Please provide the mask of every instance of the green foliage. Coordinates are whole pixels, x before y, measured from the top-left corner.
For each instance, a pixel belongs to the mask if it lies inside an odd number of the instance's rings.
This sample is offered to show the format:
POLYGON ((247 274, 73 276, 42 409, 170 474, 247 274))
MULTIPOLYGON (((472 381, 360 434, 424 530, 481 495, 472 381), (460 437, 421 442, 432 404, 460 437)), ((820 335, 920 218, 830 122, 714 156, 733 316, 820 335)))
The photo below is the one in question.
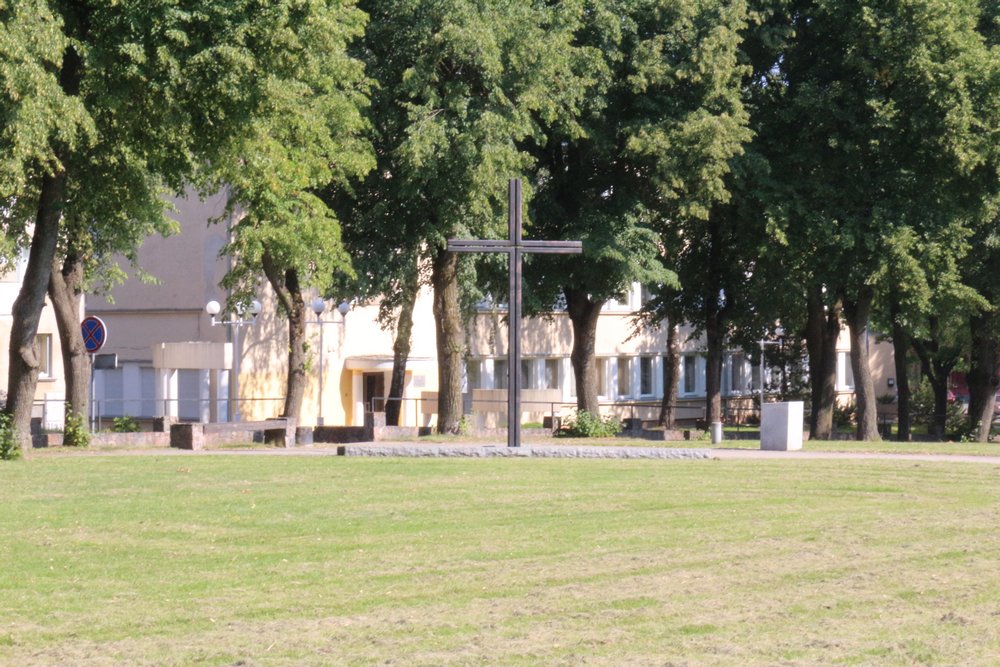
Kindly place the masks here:
POLYGON ((541 237, 583 239, 586 260, 545 258, 536 261, 532 273, 545 308, 556 290, 570 288, 586 292, 595 303, 620 296, 634 281, 677 287, 676 264, 660 262, 662 252, 674 244, 664 240, 678 235, 676 226, 661 235, 665 223, 683 220, 704 220, 713 204, 729 198, 725 179, 732 158, 742 152, 742 144, 750 139, 748 116, 740 98, 740 82, 746 68, 737 61, 737 48, 746 8, 742 2, 661 2, 623 3, 604 0, 590 4, 576 35, 582 51, 574 63, 578 84, 585 93, 571 123, 553 123, 545 127, 544 141, 537 142, 537 194, 532 211, 534 227, 541 237))
POLYGON ((613 415, 604 417, 582 410, 564 420, 562 428, 555 434, 561 437, 595 438, 612 437, 618 435, 622 430, 622 421, 613 415))
MULTIPOLYGON (((348 44, 362 35, 366 18, 352 3, 313 3, 305 13, 281 5, 267 9, 285 29, 278 42, 283 54, 280 64, 260 75, 266 104, 213 166, 212 178, 229 189, 228 216, 233 216, 232 240, 221 252, 238 259, 222 284, 234 290, 236 300, 249 300, 257 290, 261 273, 266 273, 277 291, 294 281, 296 290, 313 286, 325 292, 336 272, 350 272, 351 260, 341 243, 340 221, 317 192, 327 188, 344 188, 375 166, 371 146, 362 134, 367 126, 361 112, 367 105, 369 82, 364 75, 362 62, 347 55, 348 44)), ((292 304, 279 298, 281 309, 287 313, 292 304)))
MULTIPOLYGON (((507 179, 527 173, 534 161, 525 144, 542 136, 545 126, 558 120, 573 125, 573 113, 584 101, 585 92, 575 65, 585 57, 573 40, 583 9, 583 2, 533 3, 510 0, 488 3, 465 0, 361 0, 358 5, 371 17, 359 55, 365 62, 367 74, 376 81, 369 113, 378 166, 350 200, 340 202, 352 252, 358 266, 362 291, 397 296, 414 271, 415 257, 433 255, 450 237, 506 237, 505 212, 507 179)), ((470 289, 477 277, 473 270, 461 274, 470 289)))
POLYGON ((75 411, 68 409, 66 415, 63 436, 63 445, 68 446, 84 448, 89 446, 91 438, 85 417, 81 414, 75 411))
POLYGON ((14 437, 10 415, 0 411, 0 460, 15 460, 21 457, 22 453, 14 437))
POLYGON ((836 402, 833 411, 833 423, 836 428, 843 429, 854 427, 856 424, 857 410, 856 405, 853 400, 847 403, 836 402))
MULTIPOLYGON (((914 424, 929 427, 933 425, 935 414, 935 398, 931 383, 924 378, 912 391, 911 400, 912 420, 914 424)), ((968 419, 961 401, 950 401, 946 404, 945 421, 945 435, 959 438, 968 435, 968 419)))
POLYGON ((132 433, 137 432, 140 430, 138 422, 134 418, 127 416, 113 418, 112 431, 116 433, 132 433))
POLYGON ((462 415, 458 423, 456 434, 460 436, 468 436, 472 434, 472 421, 469 415, 462 415))

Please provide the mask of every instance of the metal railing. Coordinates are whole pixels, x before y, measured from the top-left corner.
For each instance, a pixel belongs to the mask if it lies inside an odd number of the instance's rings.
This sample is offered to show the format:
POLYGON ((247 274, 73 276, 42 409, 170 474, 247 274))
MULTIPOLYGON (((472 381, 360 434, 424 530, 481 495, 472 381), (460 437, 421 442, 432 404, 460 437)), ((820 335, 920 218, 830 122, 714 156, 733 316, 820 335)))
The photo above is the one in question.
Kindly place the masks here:
MULTIPOLYGON (((216 421, 228 422, 230 399, 191 399, 185 398, 167 399, 129 398, 113 399, 103 398, 92 401, 91 430, 99 431, 110 425, 114 418, 127 417, 142 421, 150 420, 169 415, 182 421, 206 421, 212 413, 214 405, 216 421)), ((62 430, 64 426, 65 399, 38 399, 33 402, 32 417, 41 420, 41 429, 51 431, 62 430)), ((284 398, 239 398, 240 414, 244 417, 257 414, 271 415, 278 414, 283 405, 284 398)))
MULTIPOLYGON (((431 416, 436 415, 436 399, 373 397, 365 407, 368 412, 383 412, 389 402, 397 402, 401 405, 400 426, 429 426, 431 416), (425 411, 423 403, 431 403, 433 408, 425 411), (401 409, 409 405, 411 409, 401 409)), ((658 419, 661 408, 661 401, 633 401, 629 402, 602 402, 598 404, 602 414, 615 414, 624 419, 654 422, 658 419)), ((522 400, 522 414, 537 415, 550 418, 550 425, 554 431, 560 420, 575 413, 577 406, 576 402, 522 400)), ((499 427, 506 427, 508 401, 499 399, 482 399, 464 400, 463 413, 468 416, 495 415, 493 422, 499 427), (497 405, 497 409, 490 408, 497 405)), ((705 418, 705 409, 703 405, 678 404, 675 409, 684 412, 676 418, 683 421, 696 421, 705 418)))

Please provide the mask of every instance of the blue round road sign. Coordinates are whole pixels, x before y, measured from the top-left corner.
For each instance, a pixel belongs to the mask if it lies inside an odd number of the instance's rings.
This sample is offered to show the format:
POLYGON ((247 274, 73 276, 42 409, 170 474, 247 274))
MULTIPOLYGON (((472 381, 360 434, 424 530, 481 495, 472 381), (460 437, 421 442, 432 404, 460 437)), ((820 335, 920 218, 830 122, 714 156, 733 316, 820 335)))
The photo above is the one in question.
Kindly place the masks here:
POLYGON ((107 331, 105 323, 99 318, 95 316, 89 316, 82 321, 81 326, 81 330, 85 347, 88 353, 93 354, 97 352, 103 347, 106 342, 107 336, 107 331))

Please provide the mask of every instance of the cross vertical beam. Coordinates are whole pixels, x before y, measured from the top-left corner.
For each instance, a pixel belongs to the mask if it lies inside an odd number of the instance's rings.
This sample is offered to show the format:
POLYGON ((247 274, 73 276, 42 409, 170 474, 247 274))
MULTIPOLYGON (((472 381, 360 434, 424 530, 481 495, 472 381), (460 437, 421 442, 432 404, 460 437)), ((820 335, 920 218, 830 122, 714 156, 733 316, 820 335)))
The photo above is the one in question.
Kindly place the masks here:
POLYGON ((521 421, 521 349, 520 344, 522 297, 522 253, 521 249, 522 235, 522 196, 520 179, 512 179, 509 184, 508 236, 511 246, 509 254, 508 354, 508 447, 519 447, 521 443, 520 433, 521 421))
POLYGON ((447 240, 447 251, 469 253, 482 252, 495 253, 500 252, 508 254, 509 266, 508 340, 508 447, 520 447, 521 379, 522 278, 523 253, 562 254, 578 254, 583 252, 582 241, 523 241, 522 236, 522 192, 520 179, 510 179, 509 187, 508 240, 483 239, 477 240, 447 240))

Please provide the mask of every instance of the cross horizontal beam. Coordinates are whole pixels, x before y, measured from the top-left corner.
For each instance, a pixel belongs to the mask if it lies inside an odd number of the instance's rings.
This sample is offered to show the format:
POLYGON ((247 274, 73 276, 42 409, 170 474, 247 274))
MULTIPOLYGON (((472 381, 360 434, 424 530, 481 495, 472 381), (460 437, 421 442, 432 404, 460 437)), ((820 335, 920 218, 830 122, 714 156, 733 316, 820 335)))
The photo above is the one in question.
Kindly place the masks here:
POLYGON ((453 252, 468 253, 487 252, 509 252, 517 248, 524 252, 534 254, 580 254, 583 250, 583 245, 581 241, 556 241, 524 240, 517 244, 507 240, 453 240, 447 241, 447 250, 453 252))

